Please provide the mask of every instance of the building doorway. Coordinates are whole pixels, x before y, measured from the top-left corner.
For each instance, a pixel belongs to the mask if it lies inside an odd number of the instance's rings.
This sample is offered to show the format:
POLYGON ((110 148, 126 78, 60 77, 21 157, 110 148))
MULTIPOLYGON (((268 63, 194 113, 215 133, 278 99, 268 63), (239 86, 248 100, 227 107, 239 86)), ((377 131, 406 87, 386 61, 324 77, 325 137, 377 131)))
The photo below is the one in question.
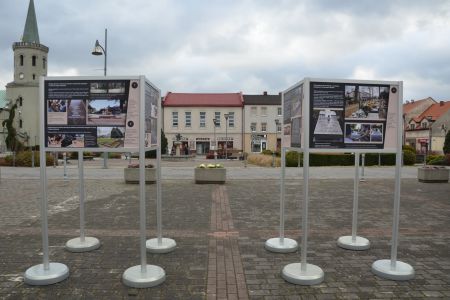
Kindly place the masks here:
POLYGON ((196 154, 199 155, 204 155, 208 153, 210 149, 210 142, 198 142, 197 140, 196 145, 196 154))

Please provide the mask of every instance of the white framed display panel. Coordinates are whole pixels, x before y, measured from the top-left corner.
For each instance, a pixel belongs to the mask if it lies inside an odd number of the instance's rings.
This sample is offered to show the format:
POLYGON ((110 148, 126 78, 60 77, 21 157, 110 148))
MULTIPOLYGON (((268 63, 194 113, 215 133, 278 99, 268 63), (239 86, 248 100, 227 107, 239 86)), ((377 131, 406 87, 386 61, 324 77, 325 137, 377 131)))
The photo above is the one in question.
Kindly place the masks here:
MULTIPOLYGON (((123 281, 127 286, 140 288, 151 287, 162 283, 165 279, 165 271, 160 267, 147 264, 146 251, 146 213, 145 178, 145 151, 156 149, 158 153, 157 161, 158 175, 158 187, 157 198, 158 206, 161 207, 160 170, 160 153, 161 107, 160 90, 142 76, 122 77, 115 76, 101 77, 40 77, 40 133, 41 199, 41 218, 43 253, 43 263, 31 267, 26 270, 24 277, 25 282, 31 285, 47 285, 59 282, 69 277, 69 270, 66 265, 49 261, 47 180, 46 169, 46 152, 79 152, 80 192, 80 237, 67 242, 66 249, 73 252, 83 252, 97 249, 100 244, 98 239, 84 236, 84 192, 83 151, 96 152, 139 152, 139 159, 140 179, 139 184, 140 206, 140 239, 141 265, 135 266, 126 270, 123 275, 123 281), (56 89, 72 84, 73 90, 65 91, 63 87, 60 95, 64 102, 55 101, 59 105, 70 103, 68 99, 78 98, 82 95, 86 95, 86 82, 100 82, 110 84, 107 82, 128 82, 133 84, 134 96, 139 98, 135 102, 135 114, 132 118, 133 122, 126 125, 132 128, 136 123, 139 127, 135 134, 136 142, 133 147, 121 147, 104 149, 104 147, 84 147, 84 139, 81 147, 48 147, 48 129, 49 125, 48 118, 49 106, 55 104, 48 99, 60 98, 54 95, 50 97, 47 93, 46 82, 53 82, 56 89), (153 89, 155 101, 146 98, 148 88, 153 89), (145 109, 148 101, 157 103, 150 111, 145 109), (78 83, 85 84, 83 91, 75 89, 78 83), (151 133, 155 134, 155 129, 157 135, 151 136, 151 133), (58 86, 59 81, 64 84, 58 86), (146 138, 151 142, 146 143, 146 138), (150 135, 145 134, 150 131, 150 135)), ((56 115, 52 121, 68 119, 68 107, 55 111, 56 115)), ((60 132, 72 133, 70 124, 55 125, 65 129, 60 132)), ((86 109, 89 100, 83 100, 85 119, 88 117, 86 109)), ((119 84, 120 91, 125 95, 126 88, 119 84)), ((161 209, 158 209, 158 223, 161 223, 161 209)), ((129 98, 126 98, 127 112, 125 117, 128 117, 129 98)), ((76 130, 82 129, 83 125, 75 124, 76 130)), ((82 115, 79 119, 83 119, 82 115)))
MULTIPOLYGON (((371 270, 377 275, 388 279, 399 280, 410 279, 414 277, 414 269, 409 265, 397 260, 398 231, 400 196, 402 138, 402 116, 403 82, 397 81, 351 80, 310 78, 306 78, 282 92, 283 121, 282 150, 282 161, 285 161, 284 157, 287 150, 303 153, 303 176, 304 184, 302 214, 302 229, 301 262, 287 265, 282 269, 282 277, 287 281, 295 284, 308 285, 318 284, 324 280, 324 274, 320 267, 307 263, 308 212, 309 194, 309 153, 337 153, 350 152, 355 154, 355 174, 353 208, 352 225, 352 235, 339 238, 338 245, 346 249, 355 250, 364 250, 370 248, 370 242, 366 239, 356 235, 357 227, 359 170, 359 155, 367 153, 396 153, 396 168, 391 258, 390 260, 382 260, 374 262, 371 270), (327 88, 337 84, 344 85, 345 90, 349 86, 354 88, 354 102, 363 102, 358 94, 360 88, 374 87, 378 94, 366 101, 373 101, 377 106, 364 117, 369 118, 369 113, 375 114, 375 118, 365 120, 356 113, 363 115, 364 111, 355 113, 356 117, 352 115, 348 117, 349 123, 359 123, 351 121, 352 117, 361 124, 374 127, 374 129, 382 129, 382 144, 378 140, 372 144, 368 143, 355 144, 352 149, 351 140, 348 147, 336 147, 346 145, 337 143, 331 148, 324 147, 320 148, 311 147, 311 143, 316 136, 311 139, 312 132, 311 117, 314 107, 312 103, 311 94, 317 90, 311 91, 312 83, 318 83, 327 88), (296 93, 299 98, 299 106, 294 112, 301 112, 296 114, 289 111, 293 106, 286 109, 285 94, 301 87, 301 92, 296 93), (301 138, 295 137, 297 144, 292 146, 292 136, 286 142, 286 133, 292 134, 293 119, 301 118, 296 126, 300 128, 301 138), (384 119, 377 119, 381 114, 380 109, 383 104, 384 114, 384 119), (389 92, 386 105, 386 94, 380 95, 381 90, 389 92), (389 132, 389 143, 386 142, 386 136, 389 132), (291 113, 286 120, 286 111, 291 113), (397 94, 390 99, 391 93, 397 94), (366 149, 363 144, 368 144, 366 149), (289 130, 285 130, 287 126, 289 130)), ((280 222, 280 241, 284 236, 284 166, 282 162, 281 173, 280 222)), ((343 93, 342 100, 342 109, 333 109, 340 112, 343 119, 339 121, 344 123, 347 103, 343 93)), ((340 128, 341 140, 346 136, 346 123, 340 128)), ((327 97, 327 90, 322 93, 327 97)), ((333 117, 337 114, 328 113, 333 117)), ((329 116, 327 122, 331 121, 329 116)), ((319 106, 319 111, 323 108, 319 106)), ((276 238, 267 241, 275 240, 276 238)))

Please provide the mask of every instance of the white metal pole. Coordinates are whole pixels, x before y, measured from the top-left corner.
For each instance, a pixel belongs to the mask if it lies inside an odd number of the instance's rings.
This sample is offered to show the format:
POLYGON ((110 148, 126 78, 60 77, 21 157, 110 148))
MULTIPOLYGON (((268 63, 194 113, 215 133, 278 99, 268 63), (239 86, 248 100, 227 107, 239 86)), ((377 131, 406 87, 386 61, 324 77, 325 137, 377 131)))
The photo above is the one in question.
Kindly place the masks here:
MULTIPOLYGON (((361 181, 365 181, 365 177, 364 179, 365 175, 365 153, 362 153, 362 166, 361 181)), ((358 156, 359 158, 359 154, 358 152, 358 156)), ((358 164, 359 166, 359 162, 358 160, 358 164)))
MULTIPOLYGON (((160 247, 162 244, 162 196, 161 173, 161 127, 157 125, 157 144, 158 142, 157 149, 157 171, 156 169, 157 175, 157 210, 157 242, 160 247)), ((160 118, 157 122, 159 123, 160 118)))
POLYGON ((85 242, 85 210, 84 205, 85 199, 84 178, 84 174, 83 155, 83 151, 78 151, 78 158, 79 180, 79 188, 80 218, 80 242, 83 243, 85 242))
POLYGON ((306 271, 307 263, 307 248, 308 226, 308 213, 309 191, 309 149, 305 149, 303 156, 303 173, 304 181, 303 194, 302 217, 302 235, 301 258, 301 271, 306 271))
POLYGON ((64 180, 67 180, 68 179, 67 172, 67 156, 65 151, 63 154, 63 157, 64 169, 63 176, 64 180))
POLYGON ((358 210, 359 187, 359 160, 360 156, 359 152, 355 152, 355 169, 354 190, 353 204, 352 223, 352 242, 355 243, 356 241, 357 228, 358 210))
POLYGON ((41 223, 42 231, 43 253, 43 261, 44 269, 47 270, 49 269, 49 251, 48 230, 48 214, 47 210, 48 204, 47 185, 46 162, 46 154, 44 149, 43 134, 41 134, 45 131, 41 131, 40 159, 40 165, 41 187, 41 223))
POLYGON ((282 147, 281 160, 281 170, 280 191, 280 225, 279 232, 280 240, 280 244, 284 244, 285 226, 285 157, 286 149, 282 147))
MULTIPOLYGON (((145 170, 145 151, 144 147, 145 125, 144 115, 141 111, 139 114, 139 173, 140 177, 139 182, 140 210, 140 244, 141 266, 141 273, 145 274, 147 272, 146 239, 146 209, 145 170)), ((143 107, 143 99, 140 99, 140 109, 144 108, 143 107)), ((143 84, 142 79, 139 83, 143 84)), ((144 93, 141 92, 141 98, 144 93)))

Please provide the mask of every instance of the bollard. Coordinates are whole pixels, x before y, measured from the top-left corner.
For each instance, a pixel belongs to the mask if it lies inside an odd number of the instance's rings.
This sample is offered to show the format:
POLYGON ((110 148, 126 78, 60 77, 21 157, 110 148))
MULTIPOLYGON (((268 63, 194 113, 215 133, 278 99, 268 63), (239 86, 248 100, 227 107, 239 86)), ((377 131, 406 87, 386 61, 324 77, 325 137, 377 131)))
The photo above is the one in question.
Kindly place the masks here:
POLYGON ((65 151, 63 154, 64 171, 63 176, 64 180, 67 180, 68 179, 67 172, 67 156, 65 151))

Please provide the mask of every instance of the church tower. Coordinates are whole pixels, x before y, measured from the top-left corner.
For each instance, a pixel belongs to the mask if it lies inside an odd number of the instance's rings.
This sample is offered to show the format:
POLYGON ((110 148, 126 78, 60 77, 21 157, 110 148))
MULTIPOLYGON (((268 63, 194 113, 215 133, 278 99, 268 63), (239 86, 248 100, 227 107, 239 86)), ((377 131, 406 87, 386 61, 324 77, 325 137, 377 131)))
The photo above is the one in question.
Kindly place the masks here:
POLYGON ((48 64, 47 57, 49 48, 40 43, 34 1, 30 0, 23 35, 20 42, 14 42, 12 46, 14 53, 14 81, 6 84, 6 98, 9 100, 11 109, 16 103, 15 113, 14 126, 16 128, 18 140, 28 147, 35 146, 39 140, 39 77, 47 75, 47 68, 48 64))

